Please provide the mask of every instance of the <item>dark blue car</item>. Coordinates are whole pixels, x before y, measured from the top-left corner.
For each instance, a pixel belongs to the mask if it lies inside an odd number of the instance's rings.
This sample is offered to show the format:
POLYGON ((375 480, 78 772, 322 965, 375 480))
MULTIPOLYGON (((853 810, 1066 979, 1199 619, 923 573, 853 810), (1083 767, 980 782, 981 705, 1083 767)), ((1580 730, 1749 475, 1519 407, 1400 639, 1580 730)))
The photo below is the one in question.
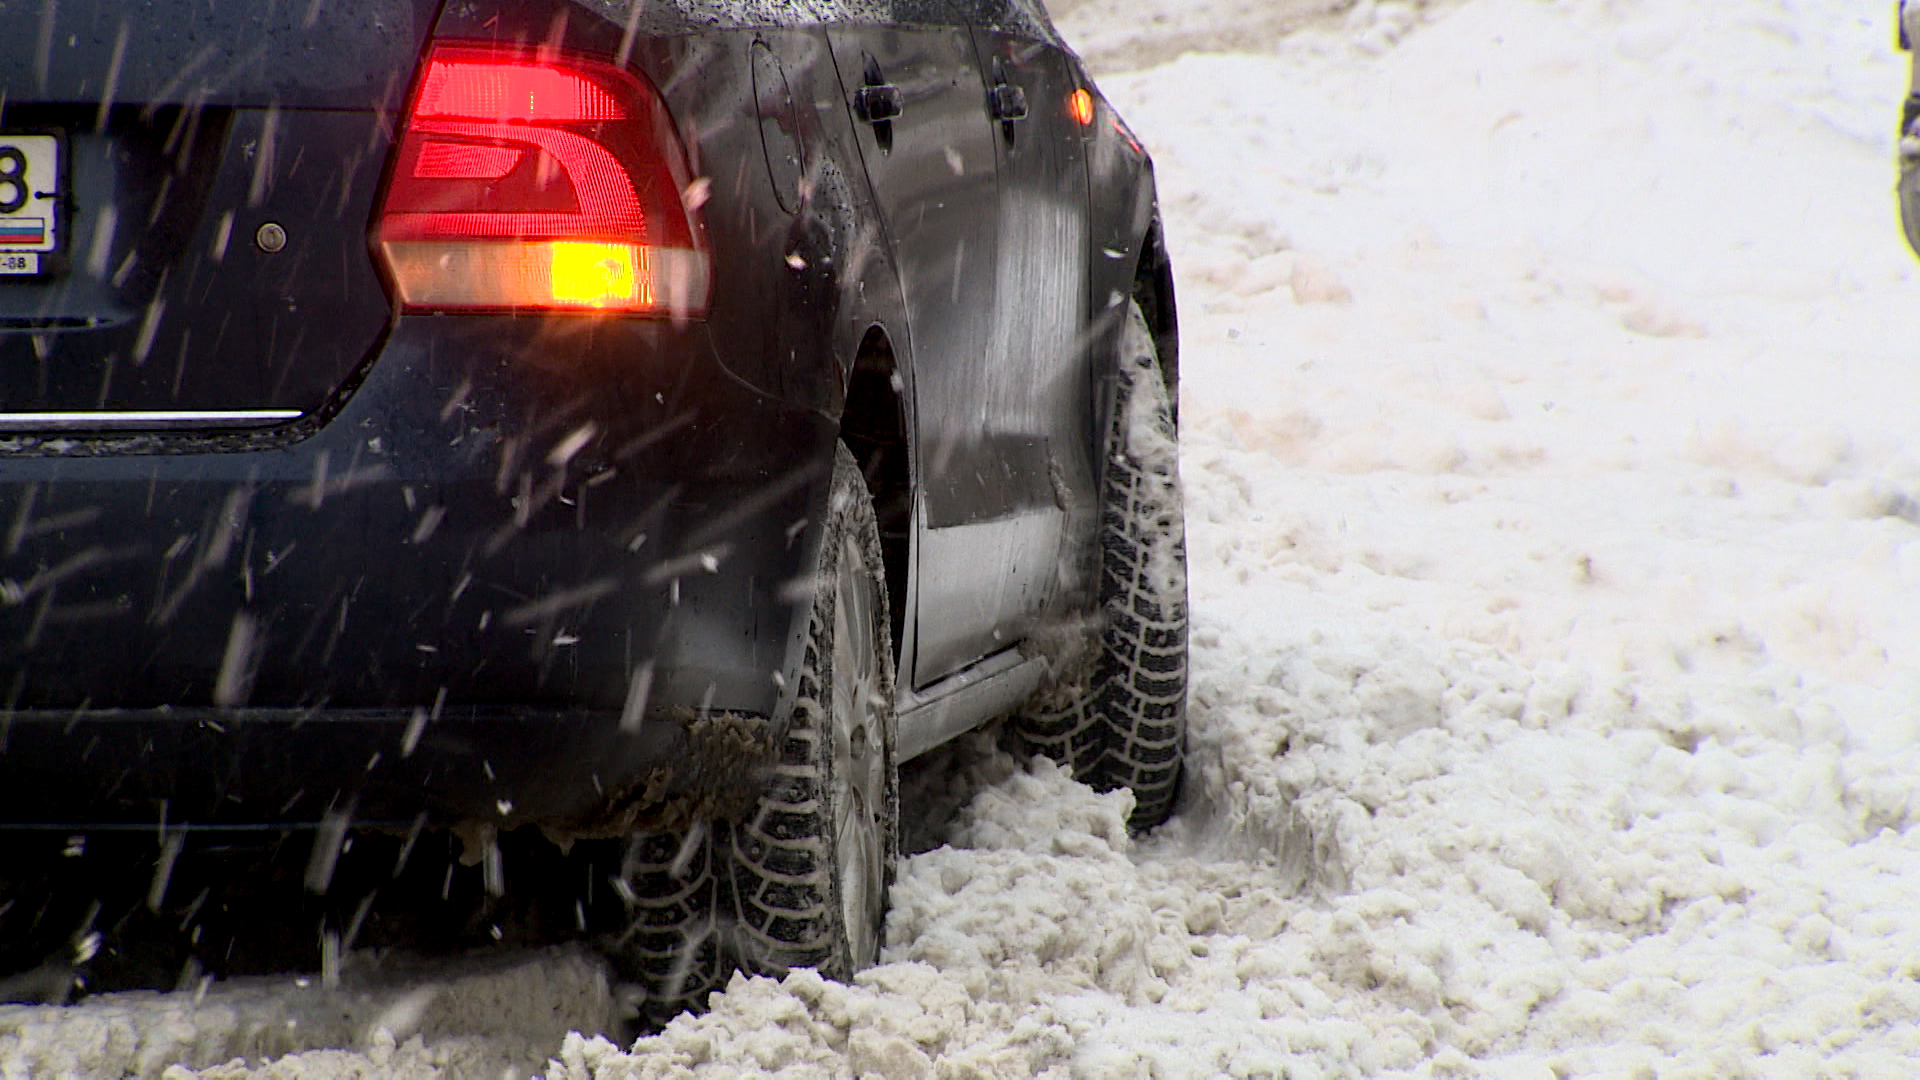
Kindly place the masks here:
MULTIPOLYGON (((111 876, 138 878, 148 912, 207 917, 167 873, 198 847, 293 846, 317 894, 349 851, 397 851, 396 878, 423 837, 446 837, 489 894, 531 885, 500 852, 503 836, 536 836, 558 853, 609 847, 613 864, 566 881, 578 919, 666 1016, 739 966, 768 972, 805 964, 842 978, 874 959, 898 842, 897 764, 998 717, 1016 745, 1054 755, 1096 786, 1133 788, 1139 828, 1172 812, 1185 738, 1186 590, 1174 437, 1176 314, 1148 157, 1031 0, 684 0, 0 1, 0 566, 0 827, 48 853, 0 871, 0 969, 21 971, 116 913, 87 891, 111 876), (100 864, 113 835, 141 837, 141 863, 100 864)), ((179 947, 219 972, 219 943, 196 930, 179 947)))

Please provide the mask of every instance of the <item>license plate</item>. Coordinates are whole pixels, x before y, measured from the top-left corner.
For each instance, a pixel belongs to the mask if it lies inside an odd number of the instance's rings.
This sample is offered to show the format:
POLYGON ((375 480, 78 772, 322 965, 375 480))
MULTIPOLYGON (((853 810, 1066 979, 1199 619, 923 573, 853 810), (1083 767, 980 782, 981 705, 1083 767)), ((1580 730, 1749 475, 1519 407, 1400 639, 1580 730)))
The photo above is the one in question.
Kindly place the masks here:
POLYGON ((62 247, 60 206, 63 199, 64 147, 61 135, 0 131, 0 275, 37 275, 51 272, 62 247))

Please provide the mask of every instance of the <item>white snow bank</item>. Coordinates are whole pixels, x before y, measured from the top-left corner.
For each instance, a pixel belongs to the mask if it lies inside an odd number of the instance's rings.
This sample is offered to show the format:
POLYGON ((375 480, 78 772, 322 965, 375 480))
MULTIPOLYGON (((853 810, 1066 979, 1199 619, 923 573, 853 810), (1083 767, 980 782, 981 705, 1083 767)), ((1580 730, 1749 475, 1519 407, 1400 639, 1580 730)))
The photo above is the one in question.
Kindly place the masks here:
POLYGON ((142 992, 101 995, 74 1007, 0 1006, 0 1076, 9 1080, 126 1077, 190 1080, 399 1078, 527 1076, 570 1030, 608 1030, 614 1007, 604 968, 578 949, 495 955, 477 961, 406 965, 351 956, 335 989, 309 977, 240 979, 173 994, 142 992), (273 1058, 271 1067, 248 1067, 273 1058))
POLYGON ((1388 0, 1384 4, 1351 0, 1188 0, 1180 3, 1143 3, 1138 0, 1057 0, 1047 5, 1060 32, 1097 74, 1145 68, 1171 61, 1184 53, 1267 52, 1307 28, 1336 31, 1343 48, 1350 43, 1371 51, 1383 51, 1414 27, 1432 0, 1388 0))
MULTIPOLYGON (((1162 155, 1165 199, 1194 220, 1226 220, 1228 229, 1173 231, 1176 259, 1207 289, 1185 306, 1194 411, 1188 457, 1208 459, 1208 442, 1256 454, 1255 502, 1278 516, 1228 542, 1280 546, 1266 560, 1332 570, 1341 559, 1395 578, 1390 603, 1429 598, 1424 624, 1533 657, 1680 667, 1756 650, 1833 675, 1877 681, 1920 668, 1920 611, 1909 601, 1916 567, 1891 565, 1920 504, 1920 456, 1910 448, 1912 279, 1892 216, 1888 140, 1869 146, 1775 108, 1766 88, 1737 92, 1625 57, 1580 20, 1552 7, 1517 0, 1471 4, 1358 71, 1352 59, 1189 58, 1160 73, 1115 81, 1162 155), (1305 285, 1338 279, 1351 300, 1291 308, 1305 285), (1258 177, 1259 201, 1214 179, 1224 172, 1258 177), (1253 116, 1230 107, 1247 100, 1269 104, 1253 116)), ((1825 103, 1884 116, 1898 98, 1899 71, 1887 62, 1882 95, 1825 103)), ((1322 587, 1374 588, 1347 569, 1322 587)))

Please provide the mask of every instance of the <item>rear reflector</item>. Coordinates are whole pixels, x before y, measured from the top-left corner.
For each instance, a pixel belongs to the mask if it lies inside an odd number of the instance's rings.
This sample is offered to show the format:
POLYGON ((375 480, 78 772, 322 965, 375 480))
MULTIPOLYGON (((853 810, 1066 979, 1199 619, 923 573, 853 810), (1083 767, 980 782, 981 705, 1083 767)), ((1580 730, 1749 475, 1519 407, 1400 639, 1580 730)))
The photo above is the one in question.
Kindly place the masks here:
POLYGON ((375 242, 405 310, 452 311, 535 309, 627 312, 680 318, 705 314, 711 284, 704 230, 683 194, 693 183, 683 145, 655 91, 629 72, 590 58, 483 45, 441 44, 433 47, 406 117, 396 157, 375 225, 375 242))

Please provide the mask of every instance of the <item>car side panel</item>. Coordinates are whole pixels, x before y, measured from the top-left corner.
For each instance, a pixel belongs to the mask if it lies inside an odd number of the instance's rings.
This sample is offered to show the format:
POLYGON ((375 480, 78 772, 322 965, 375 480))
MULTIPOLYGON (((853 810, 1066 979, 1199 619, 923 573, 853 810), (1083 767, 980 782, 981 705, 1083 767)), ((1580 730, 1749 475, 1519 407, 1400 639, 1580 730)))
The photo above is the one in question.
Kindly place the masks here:
POLYGON ((829 29, 844 88, 854 95, 869 81, 899 90, 903 113, 892 121, 856 123, 857 139, 905 302, 912 371, 916 482, 921 504, 916 516, 914 645, 906 681, 920 686, 995 649, 998 612, 989 595, 1007 563, 1007 552, 977 542, 943 547, 944 528, 968 522, 990 441, 987 362, 995 303, 998 196, 995 154, 968 30, 947 7, 934 6, 914 25, 834 24, 829 29))
POLYGON ((985 19, 973 29, 986 83, 1019 92, 1025 98, 1026 116, 996 124, 1001 186, 998 273, 1000 296, 988 362, 988 410, 997 433, 986 468, 1004 493, 1005 519, 997 522, 1014 554, 995 589, 1001 638, 1023 638, 1064 600, 1072 607, 1091 596, 1092 580, 1068 554, 1090 541, 1097 517, 1090 417, 1087 337, 1088 205, 1083 133, 1069 115, 1069 97, 1079 84, 1065 51, 998 4, 981 4, 968 9, 985 19))
MULTIPOLYGON (((1087 167, 1092 216, 1089 298, 1102 344, 1098 355, 1111 355, 1112 336, 1119 332, 1128 299, 1134 295, 1136 278, 1144 271, 1150 276, 1164 276, 1164 245, 1154 248, 1160 217, 1151 158, 1082 68, 1083 84, 1095 92, 1095 117, 1087 132, 1087 167)), ((1155 326, 1163 367, 1177 365, 1177 340, 1173 338, 1170 309, 1163 324, 1155 326)))

